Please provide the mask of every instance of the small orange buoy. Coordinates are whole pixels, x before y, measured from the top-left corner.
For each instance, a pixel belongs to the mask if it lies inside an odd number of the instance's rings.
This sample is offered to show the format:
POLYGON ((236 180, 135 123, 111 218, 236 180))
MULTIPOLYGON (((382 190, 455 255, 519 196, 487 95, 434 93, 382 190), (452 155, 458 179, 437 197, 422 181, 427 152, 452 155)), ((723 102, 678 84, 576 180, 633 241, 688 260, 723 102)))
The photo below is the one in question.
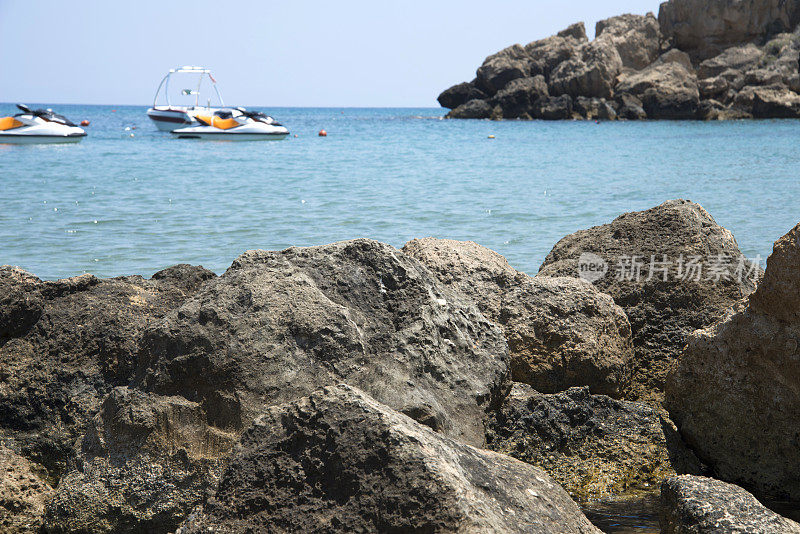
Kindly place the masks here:
POLYGON ((488 139, 495 139, 495 135, 490 135, 489 134, 488 139))
POLYGON ((294 134, 294 138, 298 138, 298 135, 296 134, 294 134))
POLYGON ((113 112, 114 112, 118 111, 115 109, 110 110, 113 112))
POLYGON ((85 119, 80 122, 80 126, 88 126, 90 125, 90 121, 85 119))
POLYGON ((326 130, 323 129, 319 131, 318 136, 322 137, 326 137, 327 135, 327 134, 326 130))

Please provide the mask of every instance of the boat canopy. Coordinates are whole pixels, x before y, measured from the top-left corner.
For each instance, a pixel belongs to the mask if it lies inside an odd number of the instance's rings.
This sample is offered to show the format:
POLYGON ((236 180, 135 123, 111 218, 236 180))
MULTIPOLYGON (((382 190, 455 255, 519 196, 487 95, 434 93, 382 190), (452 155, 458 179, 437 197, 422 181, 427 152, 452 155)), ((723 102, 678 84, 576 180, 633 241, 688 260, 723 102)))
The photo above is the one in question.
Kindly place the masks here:
POLYGON ((200 107, 201 84, 207 76, 210 81, 221 107, 224 107, 224 102, 217 86, 216 81, 208 68, 197 66, 181 66, 169 70, 159 85, 154 98, 153 108, 156 108, 159 95, 163 87, 167 106, 172 107, 169 89, 170 78, 175 74, 184 74, 197 75, 197 82, 196 89, 182 89, 182 95, 195 95, 194 107, 200 107))

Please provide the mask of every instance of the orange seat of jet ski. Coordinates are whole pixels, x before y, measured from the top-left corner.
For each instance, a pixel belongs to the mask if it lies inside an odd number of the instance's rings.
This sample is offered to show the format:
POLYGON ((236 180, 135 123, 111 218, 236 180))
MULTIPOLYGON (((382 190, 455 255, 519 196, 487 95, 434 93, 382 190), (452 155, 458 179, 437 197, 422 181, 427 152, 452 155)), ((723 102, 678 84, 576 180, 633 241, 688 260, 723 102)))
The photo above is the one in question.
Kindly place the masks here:
POLYGON ((224 130, 230 129, 240 125, 235 119, 231 118, 227 119, 223 119, 215 116, 211 117, 207 116, 203 116, 197 115, 196 119, 205 124, 211 126, 224 130))
POLYGON ((0 120, 0 131, 8 130, 19 127, 24 126, 24 123, 18 121, 13 117, 2 117, 0 120))

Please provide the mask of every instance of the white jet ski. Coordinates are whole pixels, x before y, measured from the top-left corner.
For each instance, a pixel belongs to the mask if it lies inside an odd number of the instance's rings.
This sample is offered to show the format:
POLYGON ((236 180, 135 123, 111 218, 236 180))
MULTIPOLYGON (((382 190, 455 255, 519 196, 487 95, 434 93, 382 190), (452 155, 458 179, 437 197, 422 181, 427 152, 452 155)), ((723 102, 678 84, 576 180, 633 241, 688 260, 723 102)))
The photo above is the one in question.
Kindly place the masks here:
POLYGON ((194 119, 199 122, 200 126, 189 126, 176 129, 172 131, 173 136, 183 139, 203 139, 241 141, 246 140, 278 140, 283 139, 289 135, 289 130, 272 118, 260 112, 248 111, 244 108, 236 108, 231 110, 217 110, 211 115, 195 115, 194 119))
POLYGON ((16 105, 22 112, 15 115, 0 118, 0 144, 8 143, 19 144, 64 143, 75 143, 80 141, 87 135, 85 131, 64 117, 48 109, 40 109, 32 110, 21 104, 16 105))

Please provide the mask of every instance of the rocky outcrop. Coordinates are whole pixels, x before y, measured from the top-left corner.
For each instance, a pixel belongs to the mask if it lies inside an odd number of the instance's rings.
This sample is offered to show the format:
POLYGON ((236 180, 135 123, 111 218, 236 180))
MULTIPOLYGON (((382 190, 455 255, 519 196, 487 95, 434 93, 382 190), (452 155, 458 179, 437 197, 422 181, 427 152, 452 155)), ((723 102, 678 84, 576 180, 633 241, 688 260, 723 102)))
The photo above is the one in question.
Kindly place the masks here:
POLYGON ((57 479, 64 470, 72 449, 71 444, 94 414, 103 398, 115 386, 129 382, 136 364, 140 339, 145 328, 178 306, 214 275, 201 267, 179 265, 157 273, 149 280, 136 276, 102 279, 87 275, 46 283, 18 268, 0 267, 0 374, 0 428, 13 432, 25 456, 44 467, 57 479))
POLYGON ((0 531, 9 534, 22 534, 37 531, 41 525, 41 520, 44 513, 45 503, 52 490, 40 468, 4 445, 0 442, 0 531))
POLYGON ((799 427, 797 417, 800 412, 800 287, 800 224, 775 243, 773 253, 768 259, 763 281, 749 299, 735 308, 721 322, 693 334, 667 384, 666 405, 684 437, 702 459, 708 462, 717 477, 752 488, 760 494, 777 498, 800 499, 800 477, 796 468, 800 463, 800 449, 797 445, 799 427))
POLYGON ((689 53, 695 58, 701 60, 716 56, 731 46, 760 40, 767 36, 794 30, 800 22, 800 3, 795 0, 747 0, 743 1, 721 0, 671 0, 661 4, 658 17, 662 34, 676 47, 689 53))
POLYGON ((388 245, 362 239, 316 247, 292 248, 279 252, 249 251, 238 257, 224 275, 204 286, 195 296, 146 332, 137 383, 143 389, 162 395, 181 395, 201 405, 212 425, 245 428, 265 406, 290 401, 325 385, 345 381, 367 391, 380 401, 449 436, 480 446, 484 441, 484 411, 501 400, 507 379, 507 346, 501 330, 481 314, 470 301, 440 284, 433 274, 418 261, 388 245))
POLYGON ((537 276, 586 276, 600 290, 611 295, 625 311, 631 324, 635 355, 632 364, 632 381, 626 395, 632 399, 660 399, 667 374, 693 330, 711 325, 723 316, 730 307, 755 289, 753 278, 759 271, 744 259, 732 234, 718 224, 701 206, 686 200, 673 200, 645 211, 624 214, 608 224, 577 232, 560 240, 546 258, 537 276), (593 272, 584 271, 591 264, 601 270, 593 272))
POLYGON ((97 534, 120 532, 168 532, 173 530, 204 497, 207 490, 217 483, 222 466, 222 459, 230 452, 239 437, 235 429, 210 427, 200 406, 181 397, 164 397, 118 386, 106 399, 82 440, 77 460, 78 468, 62 477, 55 494, 48 503, 44 526, 47 532, 77 532, 97 534))
POLYGON ((628 379, 628 365, 632 355, 629 324, 622 309, 615 305, 611 297, 596 290, 589 283, 571 278, 532 278, 511 268, 504 258, 495 252, 474 243, 442 239, 427 238, 412 240, 403 247, 404 252, 420 260, 449 288, 470 297, 484 315, 502 326, 509 346, 511 371, 514 380, 526 383, 543 392, 558 392, 577 385, 590 387, 592 391, 619 397, 628 379))
POLYGON ((660 52, 661 42, 661 36, 658 21, 651 12, 644 16, 628 14, 599 21, 596 25, 595 35, 601 40, 609 42, 616 48, 624 68, 639 69, 645 68, 656 60, 660 52))
POLYGON ((207 532, 234 533, 260 531, 267 525, 271 531, 335 532, 507 532, 584 534, 599 533, 582 514, 570 497, 540 469, 499 454, 479 450, 441 435, 346 385, 331 386, 294 402, 269 408, 243 436, 241 445, 230 460, 214 495, 179 529, 181 534, 207 532))
POLYGON ((460 84, 442 93, 439 103, 452 110, 447 116, 451 118, 588 119, 685 119, 800 118, 800 72, 797 65, 800 52, 800 2, 769 0, 735 2, 728 0, 671 0, 662 4, 658 20, 652 15, 622 15, 597 22, 595 40, 588 41, 581 22, 551 37, 522 46, 514 45, 486 59, 474 81, 460 84), (543 75, 550 96, 540 94, 515 101, 509 112, 489 99, 513 81, 543 75), (603 99, 613 111, 595 112, 596 108, 577 105, 578 99, 603 99), (572 107, 562 102, 551 112, 553 97, 570 96, 572 107), (470 100, 474 100, 470 106, 458 109, 470 100), (641 106, 630 100, 637 97, 641 106))
POLYGON ((661 532, 665 534, 800 534, 800 524, 783 517, 765 507, 752 495, 740 487, 710 478, 693 476, 681 476, 668 479, 661 486, 661 512, 660 516, 661 532))
POLYGON ((501 114, 503 118, 531 118, 531 109, 538 100, 549 96, 547 85, 544 76, 539 75, 532 77, 518 78, 509 83, 488 102, 493 107, 493 114, 501 114), (499 107, 498 112, 494 110, 499 107))
POLYGON ((696 76, 679 62, 671 61, 655 63, 641 71, 627 73, 620 76, 616 91, 621 94, 629 94, 638 98, 642 103, 642 107, 649 119, 692 119, 696 118, 699 105, 699 94, 696 76))
POLYGON ((615 400, 603 395, 590 395, 588 388, 572 388, 559 394, 541 394, 526 385, 515 383, 510 394, 490 426, 490 448, 540 467, 573 495, 583 498, 597 498, 652 490, 664 479, 677 473, 698 473, 701 468, 700 463, 682 442, 672 422, 657 410, 644 403, 615 400))

